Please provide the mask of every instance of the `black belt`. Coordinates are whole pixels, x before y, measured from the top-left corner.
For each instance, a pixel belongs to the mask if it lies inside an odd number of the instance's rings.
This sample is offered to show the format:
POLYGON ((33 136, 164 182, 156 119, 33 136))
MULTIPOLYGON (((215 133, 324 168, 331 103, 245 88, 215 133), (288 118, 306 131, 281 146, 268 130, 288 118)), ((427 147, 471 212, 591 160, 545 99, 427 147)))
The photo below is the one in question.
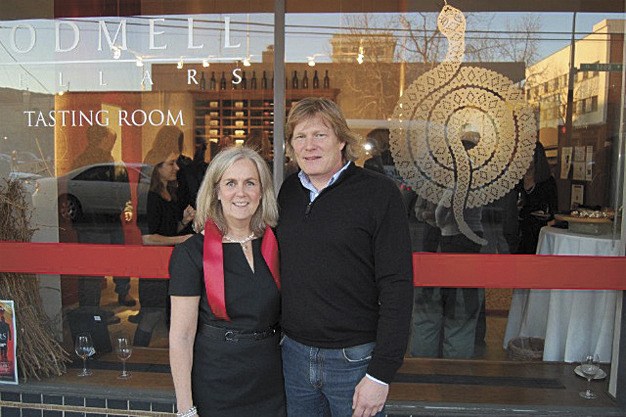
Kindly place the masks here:
POLYGON ((199 335, 211 338, 215 340, 221 340, 231 342, 236 342, 240 340, 262 340, 276 335, 279 331, 278 326, 273 327, 257 331, 245 331, 218 327, 204 324, 199 326, 198 331, 199 335))

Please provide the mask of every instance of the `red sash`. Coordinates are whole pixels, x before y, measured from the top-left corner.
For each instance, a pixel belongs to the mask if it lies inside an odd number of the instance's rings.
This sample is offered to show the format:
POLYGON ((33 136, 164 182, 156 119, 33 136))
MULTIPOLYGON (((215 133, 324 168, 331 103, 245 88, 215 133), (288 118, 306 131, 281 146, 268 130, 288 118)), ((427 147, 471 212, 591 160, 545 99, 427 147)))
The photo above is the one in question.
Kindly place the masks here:
MULTIPOLYGON (((203 253, 204 281, 209 305, 214 315, 218 318, 230 321, 226 311, 225 300, 225 292, 223 259, 222 234, 213 221, 207 221, 205 225, 205 231, 203 253)), ((274 280, 278 289, 280 289, 279 262, 278 246, 276 238, 270 227, 266 227, 262 242, 261 250, 263 258, 268 266, 274 280)))

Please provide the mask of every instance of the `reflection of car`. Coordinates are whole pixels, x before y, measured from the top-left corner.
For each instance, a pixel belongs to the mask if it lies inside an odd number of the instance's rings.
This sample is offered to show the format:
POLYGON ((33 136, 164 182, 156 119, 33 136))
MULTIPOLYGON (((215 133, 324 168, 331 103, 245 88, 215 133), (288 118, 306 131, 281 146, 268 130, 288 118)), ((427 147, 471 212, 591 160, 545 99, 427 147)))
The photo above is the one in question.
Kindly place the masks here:
POLYGON ((119 221, 119 216, 130 197, 131 187, 136 188, 139 183, 139 190, 147 189, 149 185, 149 179, 146 174, 147 170, 145 165, 136 163, 102 163, 78 168, 60 177, 44 178, 38 181, 39 190, 45 195, 50 193, 43 192, 58 184, 58 204, 59 216, 67 220, 76 221, 119 221))
POLYGON ((27 172, 39 173, 44 172, 47 168, 47 162, 33 153, 26 151, 20 151, 16 153, 15 169, 20 171, 27 172))

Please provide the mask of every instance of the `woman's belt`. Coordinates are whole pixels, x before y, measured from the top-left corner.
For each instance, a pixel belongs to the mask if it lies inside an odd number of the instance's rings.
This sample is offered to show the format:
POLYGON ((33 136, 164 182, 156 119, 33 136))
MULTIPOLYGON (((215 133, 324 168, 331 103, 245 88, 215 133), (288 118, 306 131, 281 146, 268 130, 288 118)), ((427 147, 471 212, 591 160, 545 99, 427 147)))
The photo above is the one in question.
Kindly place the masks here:
POLYGON ((215 340, 219 340, 231 342, 236 342, 240 340, 262 340, 276 335, 280 330, 278 326, 276 326, 262 330, 254 331, 246 331, 219 327, 206 324, 203 324, 198 327, 198 334, 204 337, 208 337, 215 340))

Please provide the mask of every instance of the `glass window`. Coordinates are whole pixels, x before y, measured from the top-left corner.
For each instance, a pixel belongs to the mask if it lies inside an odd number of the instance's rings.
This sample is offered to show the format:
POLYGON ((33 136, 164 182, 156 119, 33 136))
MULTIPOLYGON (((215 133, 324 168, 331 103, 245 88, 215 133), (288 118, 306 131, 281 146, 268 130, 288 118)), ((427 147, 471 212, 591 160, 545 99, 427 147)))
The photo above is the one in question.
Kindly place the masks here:
MULTIPOLYGON (((0 177, 22 180, 33 211, 34 242, 154 246, 156 236, 170 238, 194 232, 177 224, 188 205, 193 206, 205 170, 217 152, 229 146, 251 146, 270 164, 285 159, 284 176, 299 171, 284 153, 284 117, 296 101, 309 96, 327 97, 340 105, 350 127, 363 138, 362 154, 355 164, 390 177, 396 183, 406 204, 412 247, 414 252, 492 254, 623 255, 621 212, 623 197, 623 133, 619 127, 624 113, 623 70, 604 66, 623 62, 624 13, 590 13, 576 5, 541 6, 534 12, 518 12, 497 2, 445 8, 404 2, 379 4, 342 1, 325 6, 303 1, 288 2, 285 28, 274 25, 273 4, 248 1, 222 3, 138 1, 133 12, 76 11, 58 4, 57 18, 8 17, 0 27, 2 81, 0 87, 0 177), (557 242, 592 242, 589 251, 565 250, 557 242), (176 179, 164 180, 163 169, 177 166, 176 179), (284 54, 284 67, 276 71, 275 60, 284 54), (285 34, 276 46, 275 32, 285 34)), ((456 288, 416 288, 413 336, 407 355, 456 358, 517 359, 520 350, 557 362, 577 362, 580 352, 537 352, 538 347, 525 345, 532 337, 546 342, 560 335, 547 329, 551 297, 566 306, 610 305, 604 316, 579 308, 588 327, 610 329, 597 341, 604 362, 610 361, 616 291, 581 293, 571 291, 456 288), (465 338, 451 341, 438 326, 435 338, 425 339, 442 318, 444 303, 467 304, 465 338)), ((43 302, 61 307, 65 333, 74 333, 94 311, 115 328, 134 333, 145 319, 136 344, 145 347, 168 348, 164 280, 87 275, 57 278, 58 293, 43 302), (152 316, 139 314, 140 305, 156 308, 152 316), (147 291, 158 300, 152 305, 140 296, 147 291)))

